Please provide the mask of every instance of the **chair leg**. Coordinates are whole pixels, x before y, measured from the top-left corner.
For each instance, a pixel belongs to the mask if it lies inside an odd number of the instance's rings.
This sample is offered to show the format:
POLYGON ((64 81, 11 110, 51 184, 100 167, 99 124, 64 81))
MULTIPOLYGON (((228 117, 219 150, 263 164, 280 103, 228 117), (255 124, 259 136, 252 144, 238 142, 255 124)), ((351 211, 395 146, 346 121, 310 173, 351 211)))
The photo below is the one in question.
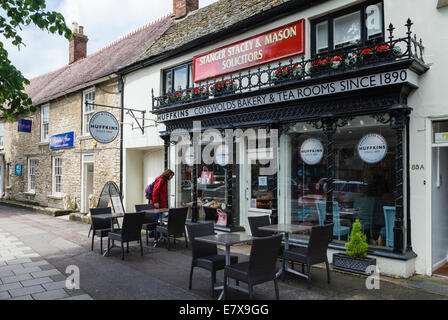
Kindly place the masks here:
POLYGON ((92 226, 91 224, 88 234, 88 239, 90 236, 90 234, 92 230, 92 226))
POLYGON ((100 241, 101 239, 100 244, 100 251, 102 254, 103 250, 103 237, 100 237, 100 241))
POLYGON ((311 273, 310 275, 311 266, 309 262, 307 265, 307 286, 309 290, 311 287, 311 273))
POLYGON ((327 258, 325 262, 326 266, 327 274, 327 279, 329 285, 330 283, 330 270, 328 260, 327 258))
POLYGON ((249 299, 252 300, 253 298, 253 288, 252 284, 249 283, 248 287, 249 295, 249 299))
POLYGON ((110 238, 108 238, 107 254, 108 257, 110 253, 110 238))
POLYGON ((129 253, 129 242, 126 243, 127 249, 127 253, 129 253))
POLYGON ((274 283, 276 296, 276 300, 279 300, 279 292, 277 278, 274 278, 274 283))
POLYGON ((227 287, 227 278, 225 274, 224 277, 224 287, 223 296, 223 300, 227 299, 228 288, 227 287))
POLYGON ((121 245, 122 255, 122 260, 124 260, 124 243, 125 242, 121 241, 121 245))
POLYGON ((94 239, 95 235, 93 232, 92 238, 91 247, 91 251, 93 251, 94 245, 94 239))
POLYGON ((214 294, 214 285, 216 281, 216 271, 212 271, 211 282, 211 295, 213 298, 214 294))
POLYGON ((192 287, 192 281, 193 275, 194 265, 192 261, 190 273, 189 284, 189 288, 191 291, 192 287))
POLYGON ((141 256, 143 256, 143 246, 141 238, 140 239, 140 246, 141 256))

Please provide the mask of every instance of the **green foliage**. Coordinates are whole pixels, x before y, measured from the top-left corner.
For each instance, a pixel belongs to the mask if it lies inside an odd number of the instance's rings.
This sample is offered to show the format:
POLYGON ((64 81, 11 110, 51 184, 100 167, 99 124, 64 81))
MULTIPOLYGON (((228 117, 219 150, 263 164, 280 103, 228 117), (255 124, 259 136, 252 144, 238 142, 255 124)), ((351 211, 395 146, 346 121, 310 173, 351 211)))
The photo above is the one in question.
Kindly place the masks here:
MULTIPOLYGON (((25 45, 18 33, 22 30, 22 26, 26 26, 33 24, 42 29, 54 34, 64 35, 68 40, 71 36, 71 31, 66 25, 64 17, 60 13, 46 10, 45 0, 0 0, 1 11, 0 20, 0 33, 14 45, 20 49, 20 45, 25 45)), ((16 117, 28 114, 37 111, 28 95, 24 91, 25 86, 30 83, 22 74, 11 62, 8 58, 8 53, 4 48, 3 44, 0 40, 0 116, 12 120, 16 117)))
POLYGON ((368 245, 366 239, 366 235, 363 235, 361 229, 361 224, 358 218, 353 225, 350 237, 350 241, 345 244, 347 254, 352 257, 357 258, 362 258, 366 256, 367 252, 368 245))

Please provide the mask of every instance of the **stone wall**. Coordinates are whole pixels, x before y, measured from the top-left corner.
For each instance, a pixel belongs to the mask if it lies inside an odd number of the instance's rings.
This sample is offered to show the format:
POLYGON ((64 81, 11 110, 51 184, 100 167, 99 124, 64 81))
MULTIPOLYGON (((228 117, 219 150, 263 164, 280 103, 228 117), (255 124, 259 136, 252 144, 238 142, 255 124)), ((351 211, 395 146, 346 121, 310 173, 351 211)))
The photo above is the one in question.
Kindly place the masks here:
MULTIPOLYGON (((8 173, 6 164, 4 182, 5 198, 22 201, 37 203, 42 206, 46 206, 64 209, 63 197, 67 194, 76 205, 76 210, 81 209, 82 175, 82 155, 91 154, 94 158, 93 194, 98 198, 106 181, 113 181, 119 185, 120 171, 120 137, 110 144, 104 145, 100 144, 94 145, 94 140, 89 136, 82 136, 83 116, 83 91, 79 91, 50 102, 50 117, 49 136, 74 131, 75 135, 75 146, 69 149, 51 150, 49 143, 41 143, 41 114, 40 110, 27 119, 33 120, 31 133, 17 132, 18 122, 5 122, 4 151, 5 163, 11 163, 12 172, 8 189, 8 173), (62 157, 62 196, 53 197, 53 177, 52 173, 53 161, 55 157, 62 157), (30 158, 36 159, 35 172, 35 193, 28 193, 28 162, 30 158), (23 166, 23 176, 15 176, 14 165, 20 162, 23 166)), ((117 80, 116 78, 95 86, 95 103, 120 107, 120 94, 117 87, 117 80)), ((96 107, 95 111, 103 110, 110 112, 120 119, 120 110, 103 107, 96 107)))

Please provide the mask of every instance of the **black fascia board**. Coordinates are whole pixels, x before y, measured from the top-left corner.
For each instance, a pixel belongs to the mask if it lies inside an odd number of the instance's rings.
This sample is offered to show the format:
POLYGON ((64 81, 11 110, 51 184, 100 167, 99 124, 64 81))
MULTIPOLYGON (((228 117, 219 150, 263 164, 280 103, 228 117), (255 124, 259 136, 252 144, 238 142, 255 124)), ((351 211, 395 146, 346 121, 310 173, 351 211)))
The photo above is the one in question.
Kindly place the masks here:
POLYGON ((315 6, 324 2, 328 2, 330 0, 292 0, 294 1, 287 2, 236 23, 229 27, 193 40, 174 49, 166 51, 130 65, 118 70, 116 73, 119 75, 124 75, 146 67, 170 58, 172 58, 192 50, 219 42, 231 37, 238 35, 282 18, 296 13, 297 11, 306 9, 315 6))

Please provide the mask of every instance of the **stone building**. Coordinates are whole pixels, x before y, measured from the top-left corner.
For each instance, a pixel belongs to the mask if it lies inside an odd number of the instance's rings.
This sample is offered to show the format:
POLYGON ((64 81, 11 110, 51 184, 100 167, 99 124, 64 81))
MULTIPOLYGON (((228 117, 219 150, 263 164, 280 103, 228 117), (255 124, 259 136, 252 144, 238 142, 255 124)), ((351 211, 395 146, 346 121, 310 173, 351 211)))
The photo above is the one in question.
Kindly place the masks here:
POLYGON ((53 208, 77 210, 88 213, 89 206, 89 198, 95 202, 106 182, 113 181, 120 186, 120 136, 109 144, 99 144, 89 135, 88 122, 95 112, 104 110, 112 113, 121 123, 121 95, 118 76, 115 72, 120 68, 135 61, 172 22, 171 17, 165 17, 130 34, 95 53, 87 56, 87 38, 82 27, 73 22, 73 35, 69 44, 69 63, 57 70, 32 79, 26 90, 39 110, 32 115, 12 122, 6 120, 0 121, 0 195, 4 198, 53 208), (19 120, 31 120, 31 132, 18 131, 19 120), (85 105, 86 100, 96 105, 85 105), (111 106, 112 108, 97 105, 111 106))

